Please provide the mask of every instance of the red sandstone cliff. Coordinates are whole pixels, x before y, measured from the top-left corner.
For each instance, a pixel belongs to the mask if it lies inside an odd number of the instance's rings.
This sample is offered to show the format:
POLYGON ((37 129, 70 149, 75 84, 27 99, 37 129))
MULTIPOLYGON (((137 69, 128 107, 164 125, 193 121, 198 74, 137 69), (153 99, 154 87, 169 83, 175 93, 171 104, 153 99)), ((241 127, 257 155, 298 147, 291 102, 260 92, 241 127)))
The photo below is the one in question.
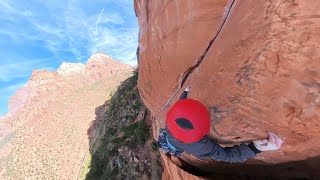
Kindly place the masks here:
POLYGON ((0 123, 0 179, 76 179, 80 170, 84 156, 88 149, 88 141, 87 131, 90 126, 90 122, 95 119, 95 108, 103 104, 109 98, 110 94, 121 82, 129 77, 132 73, 133 67, 113 60, 110 56, 103 54, 95 54, 90 58, 86 64, 76 63, 63 63, 56 72, 40 71, 35 70, 32 76, 26 85, 20 89, 15 95, 10 98, 9 105, 9 112, 6 117, 1 118, 0 123))
MULTIPOLYGON (((154 0, 135 0, 135 10, 139 20, 140 33, 139 42, 139 79, 138 84, 141 96, 145 104, 149 108, 156 119, 154 123, 155 137, 159 127, 164 127, 166 111, 177 101, 178 96, 186 86, 191 86, 190 98, 198 99, 210 109, 212 125, 211 131, 218 139, 239 142, 249 141, 267 136, 266 131, 274 131, 283 137, 286 142, 280 151, 261 153, 253 164, 280 163, 310 159, 320 156, 320 129, 320 41, 320 1, 287 0, 279 1, 272 0, 264 1, 249 0, 245 1, 235 0, 177 0, 173 1, 169 0, 160 1, 154 0)), ((192 176, 180 170, 163 156, 165 165, 164 178, 186 178, 192 176)), ((305 165, 306 169, 315 169, 316 163, 305 165)))

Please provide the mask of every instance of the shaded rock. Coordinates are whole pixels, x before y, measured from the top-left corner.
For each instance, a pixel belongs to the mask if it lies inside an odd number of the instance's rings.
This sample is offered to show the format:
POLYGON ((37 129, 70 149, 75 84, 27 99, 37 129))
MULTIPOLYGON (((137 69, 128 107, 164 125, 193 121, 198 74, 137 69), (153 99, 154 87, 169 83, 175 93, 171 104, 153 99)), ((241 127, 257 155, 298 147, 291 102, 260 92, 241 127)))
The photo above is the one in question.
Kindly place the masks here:
POLYGON ((140 162, 138 158, 134 156, 133 159, 135 163, 136 163, 140 162))

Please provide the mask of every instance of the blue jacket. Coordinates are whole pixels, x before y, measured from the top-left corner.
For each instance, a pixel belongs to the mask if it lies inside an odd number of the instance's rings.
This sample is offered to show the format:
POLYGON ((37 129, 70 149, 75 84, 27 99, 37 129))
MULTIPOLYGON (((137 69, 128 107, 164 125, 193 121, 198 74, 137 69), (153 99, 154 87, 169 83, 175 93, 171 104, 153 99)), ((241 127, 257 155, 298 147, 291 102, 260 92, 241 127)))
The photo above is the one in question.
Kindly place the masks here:
POLYGON ((256 157, 256 153, 257 154, 261 152, 251 143, 247 145, 246 144, 242 144, 231 147, 223 147, 218 144, 218 143, 206 136, 202 139, 200 141, 188 144, 182 142, 174 138, 173 136, 167 128, 166 134, 169 142, 169 143, 174 146, 174 147, 187 153, 195 156, 201 158, 211 158, 217 161, 230 162, 243 162, 247 160, 248 159, 256 157))

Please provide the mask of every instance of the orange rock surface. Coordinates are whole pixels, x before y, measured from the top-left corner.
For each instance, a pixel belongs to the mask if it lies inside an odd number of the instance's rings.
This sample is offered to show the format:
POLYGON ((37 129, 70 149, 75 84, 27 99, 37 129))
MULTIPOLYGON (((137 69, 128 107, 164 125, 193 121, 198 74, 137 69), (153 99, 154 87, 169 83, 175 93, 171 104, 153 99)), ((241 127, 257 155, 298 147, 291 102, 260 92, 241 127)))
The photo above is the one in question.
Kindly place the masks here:
POLYGON ((86 64, 76 63, 63 63, 56 72, 42 71, 35 70, 32 75, 27 84, 23 87, 13 96, 9 99, 9 113, 0 119, 0 179, 77 179, 80 172, 83 161, 89 146, 87 131, 90 126, 91 121, 95 120, 95 113, 96 107, 100 106, 110 97, 110 93, 124 80, 128 78, 132 73, 133 67, 113 60, 110 56, 103 54, 95 54, 90 58, 86 64))
MULTIPOLYGON (((316 158, 320 155, 320 45, 320 1, 289 0, 279 1, 272 0, 264 1, 249 0, 245 1, 235 0, 200 0, 178 0, 174 1, 168 0, 161 1, 153 0, 135 0, 135 10, 139 20, 140 31, 138 56, 139 60, 139 79, 138 84, 141 96, 144 102, 156 119, 154 123, 156 136, 158 127, 164 127, 166 112, 176 101, 183 89, 187 86, 192 86, 188 97, 200 100, 210 109, 212 126, 211 131, 217 139, 233 142, 244 142, 267 137, 266 131, 273 131, 282 136, 285 142, 281 150, 272 152, 265 152, 257 156, 255 164, 276 164, 316 158)), ((167 172, 165 174, 173 178, 172 171, 174 166, 164 158, 167 172)), ((306 169, 312 169, 319 160, 310 165, 306 165, 306 169)), ((184 177, 182 170, 179 176, 184 177)))

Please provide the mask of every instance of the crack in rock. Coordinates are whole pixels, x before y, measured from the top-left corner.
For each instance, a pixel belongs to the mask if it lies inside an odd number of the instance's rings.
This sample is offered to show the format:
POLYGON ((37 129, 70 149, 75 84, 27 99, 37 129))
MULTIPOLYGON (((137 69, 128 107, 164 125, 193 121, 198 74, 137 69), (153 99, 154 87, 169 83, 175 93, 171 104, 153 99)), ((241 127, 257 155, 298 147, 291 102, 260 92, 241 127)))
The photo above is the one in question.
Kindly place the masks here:
POLYGON ((227 9, 226 15, 225 15, 221 24, 217 32, 214 36, 210 41, 207 47, 203 53, 198 59, 195 65, 189 67, 183 74, 181 80, 180 85, 178 89, 174 94, 168 101, 162 109, 163 110, 168 107, 168 106, 176 96, 183 86, 190 75, 192 74, 194 70, 198 68, 207 54, 213 44, 221 32, 228 18, 232 8, 235 2, 235 0, 232 0, 232 1, 227 9))

